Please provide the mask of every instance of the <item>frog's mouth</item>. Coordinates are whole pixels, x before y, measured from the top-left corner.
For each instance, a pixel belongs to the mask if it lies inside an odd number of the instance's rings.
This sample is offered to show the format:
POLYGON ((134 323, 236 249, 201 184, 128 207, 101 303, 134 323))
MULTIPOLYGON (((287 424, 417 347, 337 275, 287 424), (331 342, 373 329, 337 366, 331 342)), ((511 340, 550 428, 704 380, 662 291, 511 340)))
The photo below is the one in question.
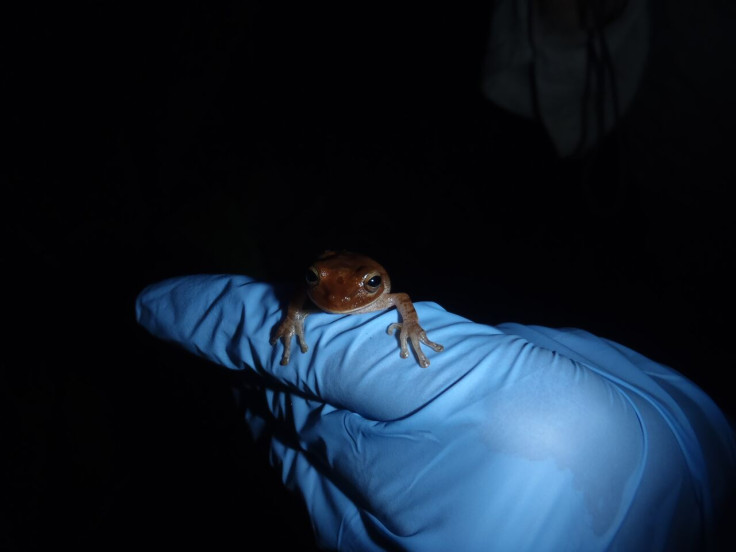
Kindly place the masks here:
POLYGON ((309 293, 308 294, 313 303, 323 311, 332 314, 351 314, 362 310, 369 305, 375 300, 375 296, 362 293, 355 293, 351 295, 339 295, 332 293, 323 294, 309 293))
POLYGON ((332 296, 328 298, 328 305, 332 306, 324 309, 328 312, 335 314, 349 314, 361 309, 365 306, 366 302, 365 300, 361 300, 360 296, 355 295, 351 296, 346 296, 339 298, 332 296))
POLYGON ((338 309, 323 308, 324 311, 331 314, 351 314, 361 310, 366 306, 364 305, 350 308, 338 309))

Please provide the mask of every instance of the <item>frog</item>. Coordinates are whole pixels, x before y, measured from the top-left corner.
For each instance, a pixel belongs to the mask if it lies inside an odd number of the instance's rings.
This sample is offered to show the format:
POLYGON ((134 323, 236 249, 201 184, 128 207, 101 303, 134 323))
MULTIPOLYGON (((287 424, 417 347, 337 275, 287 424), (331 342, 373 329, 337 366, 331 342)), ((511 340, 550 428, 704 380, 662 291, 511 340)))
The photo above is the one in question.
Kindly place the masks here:
POLYGON ((409 358, 409 343, 421 368, 430 367, 429 360, 421 348, 422 343, 436 352, 442 352, 445 347, 430 340, 420 323, 414 304, 407 293, 391 293, 391 279, 385 268, 371 257, 349 251, 325 250, 305 271, 304 281, 297 287, 288 305, 285 316, 274 328, 270 341, 271 346, 276 346, 282 340, 284 348, 280 364, 284 366, 290 362, 292 338, 295 334, 302 353, 306 353, 309 348, 305 339, 304 322, 309 313, 320 312, 335 314, 360 314, 396 308, 400 315, 401 322, 389 324, 386 332, 391 335, 398 331, 400 358, 409 358))

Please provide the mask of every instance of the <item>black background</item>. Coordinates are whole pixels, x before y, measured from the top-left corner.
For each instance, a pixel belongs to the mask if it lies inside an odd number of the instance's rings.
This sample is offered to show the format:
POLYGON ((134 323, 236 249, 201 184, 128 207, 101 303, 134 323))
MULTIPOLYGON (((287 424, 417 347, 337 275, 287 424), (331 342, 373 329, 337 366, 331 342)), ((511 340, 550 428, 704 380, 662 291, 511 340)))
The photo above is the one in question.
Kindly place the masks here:
POLYGON ((480 95, 480 72, 491 7, 411 8, 391 4, 305 3, 288 7, 263 2, 181 3, 77 2, 3 9, 4 152, 2 214, 6 336, 2 388, 7 451, 0 549, 42 550, 62 544, 93 549, 194 545, 221 551, 236 539, 246 549, 262 536, 270 545, 312 546, 309 524, 297 498, 283 490, 262 446, 251 442, 229 393, 232 375, 159 342, 134 324, 133 299, 145 285, 176 275, 229 271, 280 282, 299 277, 311 257, 327 248, 346 248, 371 254, 391 272, 394 288, 482 323, 516 322, 581 327, 625 344, 688 375, 733 416, 732 291, 734 273, 733 190, 734 182, 734 10, 727 2, 655 2, 654 37, 648 68, 636 99, 614 132, 588 157, 559 160, 540 126, 495 108, 480 95))

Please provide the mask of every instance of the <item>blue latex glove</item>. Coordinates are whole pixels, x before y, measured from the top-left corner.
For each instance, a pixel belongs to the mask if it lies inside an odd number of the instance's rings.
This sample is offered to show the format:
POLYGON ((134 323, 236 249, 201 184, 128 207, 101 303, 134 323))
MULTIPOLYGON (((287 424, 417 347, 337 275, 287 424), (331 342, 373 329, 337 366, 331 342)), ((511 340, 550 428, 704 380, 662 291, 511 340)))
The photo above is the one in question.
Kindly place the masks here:
POLYGON ((153 334, 227 368, 258 373, 272 419, 247 418, 252 427, 286 424, 297 438, 292 442, 271 436, 272 457, 288 487, 299 491, 306 503, 319 546, 343 550, 585 550, 632 550, 701 549, 711 536, 710 525, 725 494, 734 488, 736 448, 729 424, 710 398, 683 376, 624 347, 582 331, 505 324, 495 327, 473 323, 430 303, 416 303, 419 318, 431 339, 445 345, 444 353, 427 352, 432 365, 424 370, 412 359, 400 359, 396 336, 388 336, 385 329, 399 318, 396 310, 357 315, 312 314, 305 323, 309 351, 303 355, 295 345, 289 365, 279 365, 284 345, 270 346, 268 337, 283 315, 275 286, 241 276, 207 275, 171 279, 146 288, 137 299, 137 320, 153 334))

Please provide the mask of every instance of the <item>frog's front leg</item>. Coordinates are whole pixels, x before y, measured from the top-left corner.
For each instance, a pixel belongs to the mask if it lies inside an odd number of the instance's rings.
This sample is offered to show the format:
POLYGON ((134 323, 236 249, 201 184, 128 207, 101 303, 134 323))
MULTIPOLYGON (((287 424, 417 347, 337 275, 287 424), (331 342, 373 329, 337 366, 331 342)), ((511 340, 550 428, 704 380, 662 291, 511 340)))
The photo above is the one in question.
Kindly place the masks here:
POLYGON ((431 363, 421 349, 420 343, 423 343, 431 348, 436 352, 440 352, 444 350, 443 346, 428 339, 426 332, 419 323, 418 316, 412 302, 407 294, 400 293, 390 295, 393 302, 400 314, 402 319, 402 323, 392 323, 387 329, 387 334, 392 335, 395 330, 398 330, 398 334, 400 346, 400 354, 401 358, 406 358, 409 356, 408 345, 410 343, 416 355, 420 366, 427 368, 431 363))
POLYGON ((292 337, 296 335, 302 353, 306 353, 308 350, 304 332, 304 321, 309 314, 309 310, 305 309, 306 294, 303 289, 296 292, 289 304, 285 318, 278 325, 274 327, 270 341, 271 346, 275 346, 280 339, 284 344, 284 349, 280 365, 287 365, 290 359, 292 337))

